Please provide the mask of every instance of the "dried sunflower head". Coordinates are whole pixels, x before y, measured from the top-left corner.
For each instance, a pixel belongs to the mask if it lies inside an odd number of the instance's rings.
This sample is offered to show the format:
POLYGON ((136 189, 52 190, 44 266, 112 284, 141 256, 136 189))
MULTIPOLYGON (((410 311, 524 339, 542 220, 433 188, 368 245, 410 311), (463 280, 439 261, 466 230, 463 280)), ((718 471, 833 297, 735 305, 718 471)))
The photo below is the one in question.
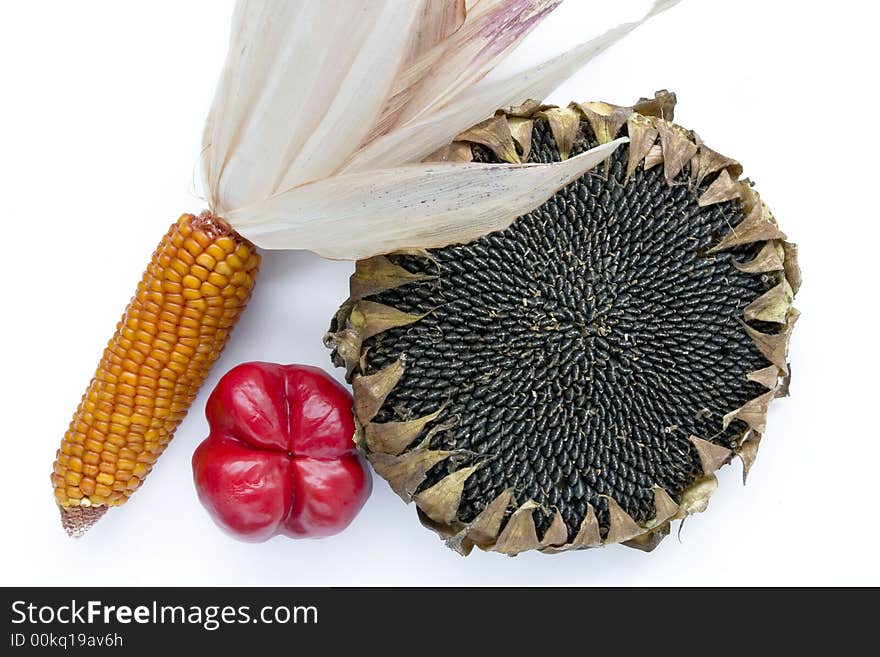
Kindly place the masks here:
POLYGON ((716 482, 713 472, 738 454, 746 472, 754 460, 770 400, 787 392, 789 336, 798 314, 791 304, 800 282, 795 251, 735 161, 710 149, 693 133, 672 123, 675 95, 662 92, 629 108, 596 102, 557 107, 532 102, 499 114, 463 133, 437 158, 486 162, 555 162, 625 135, 630 139, 603 165, 560 190, 553 198, 506 228, 466 244, 396 253, 358 261, 349 296, 334 318, 327 339, 337 365, 345 366, 354 389, 359 443, 376 470, 405 501, 415 501, 421 520, 465 555, 475 546, 511 555, 534 548, 549 552, 619 543, 650 550, 668 533, 670 521, 705 509, 716 482))

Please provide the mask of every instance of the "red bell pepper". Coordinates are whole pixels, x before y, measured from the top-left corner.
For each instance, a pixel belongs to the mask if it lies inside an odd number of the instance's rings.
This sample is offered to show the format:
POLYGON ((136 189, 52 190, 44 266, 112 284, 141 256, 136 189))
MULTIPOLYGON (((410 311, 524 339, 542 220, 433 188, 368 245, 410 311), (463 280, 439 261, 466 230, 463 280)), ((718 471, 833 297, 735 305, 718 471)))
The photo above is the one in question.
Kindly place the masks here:
POLYGON ((324 371, 315 367, 254 362, 237 366, 220 379, 205 408, 211 434, 198 446, 191 461, 199 499, 221 527, 241 540, 260 542, 280 533, 292 537, 320 537, 335 534, 347 527, 364 504, 372 489, 371 476, 353 441, 354 429, 351 394, 324 371))

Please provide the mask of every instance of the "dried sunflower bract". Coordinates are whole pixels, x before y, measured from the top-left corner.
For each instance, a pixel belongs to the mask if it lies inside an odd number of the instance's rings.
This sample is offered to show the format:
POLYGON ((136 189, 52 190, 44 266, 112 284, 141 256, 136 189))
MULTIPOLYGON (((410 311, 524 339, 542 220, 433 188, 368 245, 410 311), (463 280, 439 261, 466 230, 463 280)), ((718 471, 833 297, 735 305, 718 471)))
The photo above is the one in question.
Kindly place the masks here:
POLYGON ((717 484, 713 471, 739 455, 746 474, 755 458, 770 400, 788 392, 788 339, 799 313, 791 305, 801 281, 795 251, 737 162, 709 148, 693 133, 673 123, 674 94, 660 92, 627 108, 598 102, 556 107, 533 102, 500 113, 465 132, 434 158, 496 163, 558 161, 623 136, 630 139, 605 162, 505 229, 463 245, 399 252, 358 261, 350 286, 351 296, 338 311, 325 340, 337 365, 345 367, 354 389, 358 442, 375 469, 406 502, 415 501, 421 520, 464 555, 475 546, 512 555, 532 549, 554 552, 619 543, 649 551, 668 533, 671 521, 704 510, 717 484))

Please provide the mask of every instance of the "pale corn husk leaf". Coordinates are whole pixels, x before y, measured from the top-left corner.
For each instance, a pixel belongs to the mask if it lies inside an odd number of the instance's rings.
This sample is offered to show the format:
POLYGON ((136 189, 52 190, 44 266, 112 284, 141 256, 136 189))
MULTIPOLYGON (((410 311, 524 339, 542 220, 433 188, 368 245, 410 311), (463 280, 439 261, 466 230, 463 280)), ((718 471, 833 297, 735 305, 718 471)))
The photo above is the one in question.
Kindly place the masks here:
POLYGON ((471 7, 461 28, 446 41, 425 54, 417 64, 425 73, 422 83, 413 87, 414 92, 400 117, 400 121, 408 121, 425 115, 445 105, 460 93, 477 83, 503 59, 546 16, 558 6, 562 0, 482 0, 471 7))
POLYGON ((460 133, 490 116, 499 108, 518 105, 528 98, 543 98, 586 63, 631 32, 649 18, 676 4, 678 0, 656 1, 650 12, 638 21, 622 24, 589 41, 582 44, 563 54, 503 80, 482 83, 463 92, 453 101, 431 114, 410 122, 376 140, 360 150, 342 170, 349 173, 384 167, 398 163, 419 161, 451 141, 460 133))
POLYGON ((259 247, 277 249, 308 249, 328 258, 360 259, 409 247, 438 247, 472 240, 487 233, 505 228, 517 217, 539 206, 559 189, 602 162, 624 139, 619 139, 562 162, 543 165, 452 164, 430 163, 333 177, 278 194, 263 202, 229 213, 226 218, 259 247))
MULTIPOLYGON (((443 2, 425 2, 421 8, 421 14, 418 21, 419 28, 415 30, 410 40, 405 61, 405 68, 409 66, 459 30, 468 18, 467 6, 465 0, 450 0, 443 2)), ((392 91, 397 90, 400 79, 405 72, 399 73, 392 91)))
POLYGON ((426 29, 417 31, 406 64, 397 76, 389 99, 377 124, 368 139, 380 136, 397 126, 426 115, 443 106, 486 75, 548 14, 560 4, 561 0, 479 0, 466 9, 460 1, 452 0, 448 2, 427 2, 424 9, 426 29))
POLYGON ((228 59, 216 92, 203 144, 203 169, 207 194, 214 212, 221 215, 268 197, 277 190, 330 174, 359 146, 378 116, 406 52, 412 26, 420 9, 420 3, 384 0, 362 3, 333 0, 315 2, 308 0, 240 0, 234 14, 228 59))
POLYGON ((451 162, 448 169, 410 167, 448 144, 459 133, 503 107, 517 105, 529 97, 543 97, 587 61, 676 0, 659 0, 642 20, 624 24, 562 55, 500 82, 476 84, 557 4, 557 0, 482 0, 473 3, 384 0, 369 2, 286 0, 239 0, 235 11, 227 61, 205 129, 202 158, 206 192, 212 211, 226 218, 237 231, 264 248, 309 249, 333 258, 360 258, 404 247, 440 246, 470 240, 508 225, 514 218, 535 208, 561 187, 591 168, 596 153, 573 159, 574 166, 543 165, 510 170, 451 162))

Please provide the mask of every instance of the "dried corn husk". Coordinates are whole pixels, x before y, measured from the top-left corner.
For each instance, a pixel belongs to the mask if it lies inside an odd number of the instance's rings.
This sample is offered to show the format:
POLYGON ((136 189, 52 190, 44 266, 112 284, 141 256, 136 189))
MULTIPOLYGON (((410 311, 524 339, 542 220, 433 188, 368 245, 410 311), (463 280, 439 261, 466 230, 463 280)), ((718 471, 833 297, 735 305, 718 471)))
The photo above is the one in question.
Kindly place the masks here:
POLYGON ((659 0, 641 20, 621 25, 559 56, 512 77, 491 83, 479 82, 560 0, 421 0, 416 2, 331 0, 239 0, 234 14, 228 57, 204 131, 202 164, 205 191, 213 212, 225 218, 242 235, 265 249, 309 249, 331 258, 358 259, 406 247, 438 246, 470 240, 505 226, 602 161, 620 142, 611 142, 563 163, 494 166, 450 160, 424 163, 425 158, 452 141, 457 134, 502 107, 517 105, 530 97, 543 97, 588 60, 677 0, 659 0))

